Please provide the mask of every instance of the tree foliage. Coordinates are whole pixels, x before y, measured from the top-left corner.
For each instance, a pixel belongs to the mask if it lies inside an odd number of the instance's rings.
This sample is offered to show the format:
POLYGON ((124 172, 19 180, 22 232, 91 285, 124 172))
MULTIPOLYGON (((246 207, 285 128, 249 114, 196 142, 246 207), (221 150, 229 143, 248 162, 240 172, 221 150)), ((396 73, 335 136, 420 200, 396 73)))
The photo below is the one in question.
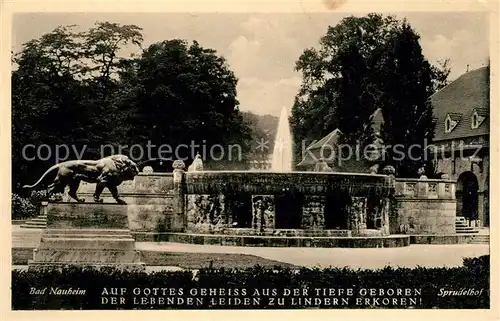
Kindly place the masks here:
MULTIPOLYGON (((234 74, 229 68, 224 58, 216 55, 215 50, 203 48, 195 40, 190 46, 186 41, 175 39, 153 44, 143 52, 142 56, 134 62, 133 75, 128 77, 130 80, 127 88, 129 96, 128 100, 122 101, 119 108, 129 110, 124 115, 125 123, 129 125, 128 132, 130 137, 137 141, 149 140, 154 145, 168 144, 174 147, 184 143, 193 146, 201 155, 204 147, 208 150, 212 150, 214 158, 231 159, 241 163, 249 147, 250 132, 243 120, 238 108, 239 103, 236 98, 236 88, 237 80, 234 74), (241 155, 237 149, 233 149, 234 154, 229 157, 229 145, 240 146, 241 155), (214 145, 222 146, 215 149, 214 145)), ((179 150, 179 157, 186 157, 192 155, 188 149, 179 150)))
POLYGON ((276 136, 279 119, 275 116, 269 115, 258 115, 247 111, 242 113, 243 118, 251 130, 252 139, 253 143, 250 150, 249 159, 255 161, 264 163, 270 161, 272 153, 274 149, 274 143, 276 136))
MULTIPOLYGON (((32 181, 63 156, 54 154, 56 145, 69 146, 70 158, 100 158, 103 145, 123 145, 140 144, 145 150, 147 141, 157 144, 170 144, 173 151, 177 144, 189 144, 192 140, 201 145, 205 139, 208 153, 211 144, 239 144, 243 155, 248 148, 250 133, 239 112, 236 96, 236 78, 223 59, 215 50, 204 48, 196 42, 190 45, 184 40, 169 40, 153 44, 147 48, 142 48, 143 37, 139 26, 98 21, 93 28, 78 32, 76 26, 61 26, 49 33, 25 43, 21 51, 13 54, 12 90, 13 188, 32 181), (42 149, 44 155, 36 155, 36 150, 43 144, 50 146, 52 153, 42 149)), ((153 154, 142 157, 157 157, 157 151, 153 149, 153 154)), ((193 156, 183 151, 180 156, 193 156)), ((235 166, 243 166, 243 158, 235 166)), ((131 151, 124 148, 123 153, 131 151)))
MULTIPOLYGON (((383 16, 379 14, 369 14, 363 17, 346 17, 338 25, 329 27, 326 33, 319 41, 319 48, 310 48, 305 50, 296 63, 296 70, 303 74, 303 82, 295 101, 290 119, 296 147, 295 154, 298 159, 302 156, 301 148, 331 132, 335 128, 342 130, 344 142, 363 147, 373 142, 376 137, 372 129, 371 115, 380 107, 384 118, 382 137, 385 144, 392 146, 399 145, 404 155, 403 159, 395 158, 395 151, 389 150, 386 156, 386 163, 395 166, 399 175, 416 175, 416 168, 423 166, 423 161, 408 160, 407 147, 412 144, 423 144, 424 139, 432 139, 433 132, 432 108, 427 101, 430 95, 447 84, 447 78, 450 72, 448 60, 444 60, 433 66, 424 58, 419 42, 419 36, 405 20, 401 21, 392 16, 383 16)), ((414 153, 415 159, 422 155, 414 153)))

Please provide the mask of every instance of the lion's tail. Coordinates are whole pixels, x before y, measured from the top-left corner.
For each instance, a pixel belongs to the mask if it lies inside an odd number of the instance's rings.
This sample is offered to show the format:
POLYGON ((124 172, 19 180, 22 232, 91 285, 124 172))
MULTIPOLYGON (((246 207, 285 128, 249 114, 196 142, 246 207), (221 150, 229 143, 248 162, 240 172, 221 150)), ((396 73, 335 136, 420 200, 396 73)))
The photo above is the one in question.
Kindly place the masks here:
POLYGON ((41 177, 37 182, 32 185, 24 185, 23 188, 25 188, 30 189, 35 187, 42 182, 45 177, 51 172, 56 169, 59 168, 60 164, 56 164, 49 168, 41 177))

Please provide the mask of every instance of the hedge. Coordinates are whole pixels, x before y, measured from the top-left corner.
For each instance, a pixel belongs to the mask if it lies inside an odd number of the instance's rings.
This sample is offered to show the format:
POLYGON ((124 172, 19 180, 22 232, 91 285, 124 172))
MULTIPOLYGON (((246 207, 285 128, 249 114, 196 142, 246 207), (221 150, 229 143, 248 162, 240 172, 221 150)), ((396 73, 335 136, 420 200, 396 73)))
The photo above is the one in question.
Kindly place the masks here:
MULTIPOLYGON (((30 218, 35 217, 40 214, 41 203, 48 200, 46 191, 31 191, 28 196, 24 197, 14 193, 11 196, 11 218, 17 220, 26 219, 30 218)), ((63 196, 62 194, 55 194, 53 197, 54 200, 62 200, 63 196)))
POLYGON ((266 269, 259 266, 247 269, 202 269, 195 273, 189 271, 137 273, 104 268, 100 270, 76 268, 40 271, 16 270, 12 271, 12 309, 17 310, 50 309, 257 309, 344 308, 414 308, 418 309, 441 308, 462 308, 466 309, 489 308, 489 255, 465 260, 463 266, 450 268, 387 268, 376 270, 360 270, 332 268, 322 269, 303 268, 296 270, 285 268, 266 269), (49 292, 69 288, 83 290, 77 295, 57 295, 49 292), (462 291, 462 295, 438 296, 444 290, 462 291), (322 293, 320 289, 344 289, 344 293, 322 293), (299 296, 288 295, 287 291, 301 292, 299 296), (44 294, 34 294, 34 290, 46 289, 44 294), (207 295, 202 295, 202 289, 213 289, 207 295), (155 287, 164 292, 153 293, 155 287), (124 288, 123 293, 117 291, 124 288), (113 305, 112 297, 116 298, 113 305))

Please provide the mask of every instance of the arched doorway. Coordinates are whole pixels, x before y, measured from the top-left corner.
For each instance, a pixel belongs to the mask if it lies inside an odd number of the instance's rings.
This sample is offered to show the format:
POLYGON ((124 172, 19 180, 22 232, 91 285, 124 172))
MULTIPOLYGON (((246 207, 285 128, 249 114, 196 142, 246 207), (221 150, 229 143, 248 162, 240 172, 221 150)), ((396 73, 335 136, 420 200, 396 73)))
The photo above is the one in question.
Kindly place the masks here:
POLYGON ((477 178, 475 174, 469 171, 462 173, 459 177, 457 183, 456 195, 457 201, 457 216, 461 216, 465 217, 468 221, 477 220, 478 218, 478 194, 479 186, 477 178))

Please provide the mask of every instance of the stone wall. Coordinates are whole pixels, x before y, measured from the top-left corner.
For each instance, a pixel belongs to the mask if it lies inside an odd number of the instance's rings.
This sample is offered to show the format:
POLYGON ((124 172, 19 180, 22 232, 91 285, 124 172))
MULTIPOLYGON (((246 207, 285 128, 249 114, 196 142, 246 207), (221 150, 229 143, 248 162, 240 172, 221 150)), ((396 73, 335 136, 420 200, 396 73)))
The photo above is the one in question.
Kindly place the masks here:
MULTIPOLYGON (((447 148, 448 152, 444 154, 439 152, 436 164, 436 171, 442 173, 446 173, 452 181, 458 182, 460 176, 464 173, 470 172, 477 178, 478 184, 478 218, 480 226, 489 226, 489 170, 490 166, 489 149, 489 140, 488 136, 480 136, 452 141, 441 141, 439 147, 442 148, 447 148), (471 146, 470 150, 466 148, 462 150, 461 143, 471 146), (477 146, 484 146, 478 153, 477 146), (454 151, 455 155, 452 155, 451 151, 454 151)), ((457 183, 457 213, 460 217, 462 206, 460 196, 460 187, 457 183)))
POLYGON ((186 195, 186 232, 201 233, 230 233, 227 231, 243 228, 245 232, 251 231, 264 235, 282 230, 295 230, 322 231, 326 229, 326 214, 331 222, 333 217, 346 220, 328 228, 335 229, 335 233, 348 233, 358 236, 389 234, 388 201, 394 187, 394 176, 385 175, 350 173, 314 173, 294 172, 288 173, 233 171, 201 171, 183 173, 184 191, 186 195), (345 202, 335 203, 327 200, 333 195, 338 195, 345 202), (349 217, 343 217, 344 206, 348 206, 349 217), (367 228, 367 219, 373 224, 367 228))
MULTIPOLYGON (((153 232, 176 231, 180 232, 184 230, 184 226, 182 209, 178 210, 178 204, 180 195, 176 192, 172 173, 153 173, 151 174, 141 173, 132 181, 124 181, 118 188, 121 198, 127 202, 128 216, 130 229, 135 232, 153 232)), ((95 188, 95 184, 90 184, 82 182, 78 194, 91 202, 95 188)), ((101 197, 105 203, 116 203, 106 188, 101 197)))
POLYGON ((456 183, 451 180, 422 178, 420 179, 396 179, 395 186, 395 202, 392 209, 392 214, 390 218, 390 234, 455 234, 456 203, 455 194, 456 183))
POLYGON ((255 195, 280 195, 286 192, 297 193, 307 195, 329 195, 333 191, 344 191, 353 196, 366 196, 372 193, 383 197, 390 194, 392 179, 386 175, 329 172, 325 173, 309 172, 292 172, 288 173, 270 172, 232 171, 204 171, 200 172, 185 172, 185 179, 186 194, 238 193, 243 192, 255 195))
MULTIPOLYGON (((346 173, 261 173, 226 171, 185 172, 183 165, 179 162, 172 173, 141 173, 132 181, 126 181, 118 187, 120 197, 127 202, 129 224, 132 232, 185 232, 207 234, 227 234, 229 229, 248 229, 260 234, 273 233, 278 230, 290 230, 325 231, 326 214, 340 216, 345 205, 337 204, 340 208, 327 208, 328 195, 337 194, 346 196, 345 204, 350 212, 350 219, 342 216, 345 221, 342 226, 330 227, 337 234, 353 233, 358 236, 375 235, 387 235, 389 231, 387 202, 394 186, 393 176, 346 173)), ((92 201, 95 185, 82 183, 79 192, 80 197, 92 201)), ((109 191, 105 190, 102 196, 105 203, 116 203, 109 191)))
MULTIPOLYGON (((272 175, 235 172, 187 173, 180 168, 174 173, 141 173, 132 181, 128 181, 119 186, 119 194, 128 204, 128 217, 131 230, 135 232, 162 232, 227 233, 228 229, 247 228, 259 233, 267 233, 277 229, 276 206, 276 197, 282 193, 287 193, 295 187, 297 192, 302 193, 301 212, 298 229, 312 231, 320 231, 325 229, 325 195, 333 186, 341 189, 350 188, 344 192, 351 196, 347 229, 355 235, 367 235, 374 232, 381 235, 396 234, 455 234, 456 202, 455 195, 456 183, 451 180, 413 179, 392 179, 379 175, 329 175, 308 177, 301 173, 295 173, 291 175, 272 175), (237 185, 249 198, 247 206, 249 219, 248 226, 239 226, 236 222, 237 214, 241 215, 244 209, 231 205, 235 202, 228 191, 238 191, 227 185, 237 185), (388 196, 393 188, 395 192, 395 202, 390 205, 388 196), (369 195, 378 195, 375 199, 369 195)), ((82 183, 79 192, 80 196, 91 200, 96 185, 82 183)), ((108 190, 101 195, 105 202, 115 203, 108 190)))

